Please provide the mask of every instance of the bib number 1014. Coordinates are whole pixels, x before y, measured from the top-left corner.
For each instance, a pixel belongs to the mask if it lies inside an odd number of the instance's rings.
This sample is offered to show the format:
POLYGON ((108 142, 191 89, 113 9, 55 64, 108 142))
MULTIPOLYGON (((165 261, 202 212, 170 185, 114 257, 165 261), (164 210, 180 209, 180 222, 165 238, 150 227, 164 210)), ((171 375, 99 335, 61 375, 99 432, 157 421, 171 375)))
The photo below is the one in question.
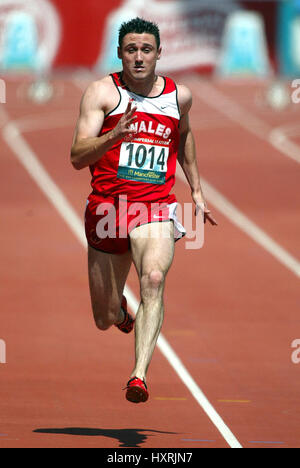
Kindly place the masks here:
MULTIPOLYGON (((168 148, 159 146, 143 145, 139 145, 135 143, 131 143, 125 146, 127 157, 126 166, 131 167, 142 169, 153 170, 161 172, 166 172, 167 168, 167 162, 169 150, 168 148)), ((123 159, 123 163, 125 162, 123 159)))

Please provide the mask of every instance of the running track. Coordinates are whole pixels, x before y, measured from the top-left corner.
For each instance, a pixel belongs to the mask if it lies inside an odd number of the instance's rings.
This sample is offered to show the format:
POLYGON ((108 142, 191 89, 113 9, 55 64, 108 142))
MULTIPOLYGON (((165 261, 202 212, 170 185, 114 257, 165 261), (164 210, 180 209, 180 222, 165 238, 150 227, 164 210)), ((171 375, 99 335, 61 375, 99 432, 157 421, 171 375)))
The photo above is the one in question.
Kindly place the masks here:
MULTIPOLYGON (((0 447, 148 447, 163 448, 200 447, 219 448, 300 447, 300 365, 292 362, 292 341, 300 339, 299 300, 299 167, 300 155, 299 104, 277 113, 267 107, 261 99, 268 83, 206 82, 194 76, 180 78, 193 90, 194 104, 191 118, 196 139, 200 170, 209 204, 219 223, 217 229, 206 225, 204 249, 187 251, 185 239, 177 244, 174 264, 169 273, 166 290, 166 315, 161 338, 149 371, 150 400, 147 404, 134 406, 127 402, 122 391, 133 365, 133 336, 123 336, 116 329, 103 334, 94 327, 89 302, 85 244, 82 234, 82 218, 89 187, 89 171, 75 172, 69 164, 69 152, 81 94, 91 77, 55 78, 56 97, 46 105, 35 105, 26 98, 26 81, 7 80, 7 104, 0 104, 1 146, 0 170, 1 242, 1 304, 0 339, 6 343, 6 363, 0 363, 0 447), (188 378, 193 385, 193 394, 182 381, 188 378)), ((175 190, 180 203, 190 202, 190 191, 179 172, 175 190)), ((130 304, 134 308, 139 291, 135 272, 132 268, 128 282, 130 304)))

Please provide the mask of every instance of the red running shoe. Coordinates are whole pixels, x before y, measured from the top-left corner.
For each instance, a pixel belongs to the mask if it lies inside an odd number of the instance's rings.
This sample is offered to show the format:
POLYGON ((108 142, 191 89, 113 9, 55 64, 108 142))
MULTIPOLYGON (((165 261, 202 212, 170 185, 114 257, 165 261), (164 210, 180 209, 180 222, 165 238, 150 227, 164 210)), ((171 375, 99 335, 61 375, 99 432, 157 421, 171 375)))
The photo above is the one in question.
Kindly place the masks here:
POLYGON ((149 396, 146 383, 142 380, 136 377, 130 379, 127 385, 126 399, 131 402, 136 403, 145 402, 148 400, 149 396))
POLYGON ((128 313, 127 308, 127 301, 125 297, 126 296, 123 296, 121 306, 121 308, 125 316, 124 321, 120 324, 115 324, 116 327, 124 333, 128 334, 129 333, 133 330, 135 321, 135 319, 128 313))

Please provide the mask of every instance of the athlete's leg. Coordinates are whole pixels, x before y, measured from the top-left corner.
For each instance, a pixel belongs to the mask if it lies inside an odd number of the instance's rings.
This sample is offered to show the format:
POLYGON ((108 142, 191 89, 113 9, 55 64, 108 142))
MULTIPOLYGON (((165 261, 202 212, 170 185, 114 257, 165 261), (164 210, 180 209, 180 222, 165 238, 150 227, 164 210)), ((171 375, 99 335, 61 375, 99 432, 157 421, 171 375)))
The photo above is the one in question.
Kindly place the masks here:
POLYGON ((121 255, 105 253, 94 249, 88 246, 88 259, 89 279, 91 299, 92 306, 95 322, 98 328, 102 330, 106 330, 115 324, 121 323, 124 319, 124 315, 121 309, 121 304, 123 292, 127 276, 129 272, 132 261, 131 252, 129 251, 121 255))
POLYGON ((172 221, 167 222, 146 224, 135 229, 130 233, 133 260, 139 277, 140 283, 141 302, 137 313, 135 326, 136 344, 136 361, 134 369, 131 376, 146 380, 146 375, 163 322, 164 312, 163 294, 164 290, 166 275, 172 263, 174 255, 174 226, 172 221))

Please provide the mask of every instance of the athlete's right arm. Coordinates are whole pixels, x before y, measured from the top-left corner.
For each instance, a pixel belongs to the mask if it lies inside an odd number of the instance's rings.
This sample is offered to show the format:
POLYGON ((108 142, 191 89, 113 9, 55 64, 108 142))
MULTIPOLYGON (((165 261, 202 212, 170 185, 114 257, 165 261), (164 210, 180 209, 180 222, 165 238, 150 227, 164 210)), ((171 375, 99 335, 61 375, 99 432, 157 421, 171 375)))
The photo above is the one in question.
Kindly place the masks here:
POLYGON ((93 82, 87 89, 82 98, 80 108, 80 114, 76 126, 71 151, 71 162, 74 168, 79 170, 89 166, 95 163, 115 144, 127 135, 132 132, 129 127, 136 117, 134 115, 136 108, 132 107, 132 103, 130 101, 124 114, 116 126, 113 130, 99 137, 98 136, 102 128, 105 116, 105 108, 109 107, 107 103, 109 92, 107 83, 99 82, 93 82))

